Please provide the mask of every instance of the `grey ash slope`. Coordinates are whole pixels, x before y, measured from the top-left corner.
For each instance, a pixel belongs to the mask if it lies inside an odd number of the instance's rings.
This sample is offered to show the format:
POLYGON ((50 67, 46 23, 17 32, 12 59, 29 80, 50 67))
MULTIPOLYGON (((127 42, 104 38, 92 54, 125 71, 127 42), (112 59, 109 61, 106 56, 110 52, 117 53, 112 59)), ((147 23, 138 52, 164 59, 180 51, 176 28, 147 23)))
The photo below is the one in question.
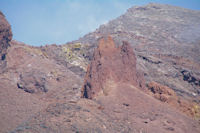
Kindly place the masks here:
POLYGON ((178 7, 168 5, 156 4, 150 4, 140 7, 133 7, 127 10, 125 14, 113 20, 106 24, 101 26, 95 31, 86 35, 78 40, 73 42, 80 42, 84 44, 88 44, 90 47, 90 51, 88 55, 91 57, 93 52, 93 48, 96 47, 99 38, 106 35, 111 35, 114 39, 116 44, 122 44, 121 42, 124 40, 130 42, 135 49, 135 53, 137 54, 138 66, 144 73, 147 81, 156 81, 160 83, 170 87, 176 91, 180 95, 185 96, 199 102, 200 88, 200 19, 200 11, 195 11, 178 7))

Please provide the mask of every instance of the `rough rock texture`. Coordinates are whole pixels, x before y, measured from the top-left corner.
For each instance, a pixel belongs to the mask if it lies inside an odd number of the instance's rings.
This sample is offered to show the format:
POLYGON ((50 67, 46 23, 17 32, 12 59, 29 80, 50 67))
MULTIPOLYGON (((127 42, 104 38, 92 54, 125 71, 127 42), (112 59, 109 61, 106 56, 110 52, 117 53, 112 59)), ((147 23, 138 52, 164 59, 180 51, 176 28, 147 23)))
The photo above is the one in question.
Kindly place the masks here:
POLYGON ((170 98, 175 97, 176 97, 176 95, 174 91, 170 88, 168 87, 155 82, 150 82, 149 84, 148 82, 148 86, 147 84, 149 90, 150 90, 156 99, 158 99, 163 102, 166 102, 170 100, 170 98))
MULTIPOLYGON (((42 132, 46 133, 63 132, 103 132, 107 133, 124 132, 134 132, 138 133, 145 132, 149 133, 159 132, 166 133, 170 132, 179 133, 200 133, 199 123, 179 112, 148 95, 143 91, 139 87, 136 77, 136 60, 132 60, 132 62, 126 58, 134 58, 134 54, 128 43, 124 43, 121 47, 115 47, 114 43, 110 37, 105 41, 104 39, 100 40, 99 46, 94 53, 94 58, 91 63, 94 68, 89 79, 94 87, 99 87, 100 84, 96 84, 95 80, 99 80, 101 84, 102 82, 103 90, 107 90, 105 95, 98 95, 99 90, 95 88, 91 88, 91 91, 95 90, 95 95, 90 95, 90 89, 87 95, 95 98, 94 100, 83 99, 73 100, 69 98, 65 99, 59 96, 59 100, 51 102, 46 108, 32 116, 26 121, 20 125, 15 130, 11 131, 15 133, 30 132, 42 132), (100 70, 96 71, 98 67, 97 61, 101 60, 101 66, 100 70), (123 74, 127 71, 132 75, 123 74), (129 70, 134 70, 133 73, 129 70), (108 72, 102 74, 104 71, 108 72), (97 55, 95 54, 100 54, 101 56, 97 55)), ((165 92, 172 94, 171 92, 163 90, 165 92)), ((89 68, 87 72, 92 72, 89 68)), ((86 74, 86 81, 88 81, 88 78, 86 74)), ((155 89, 159 91, 163 89, 155 89)), ((65 96, 69 96, 68 92, 65 96)))
POLYGON ((98 47, 94 52, 93 58, 90 65, 89 64, 88 69, 86 75, 84 84, 82 90, 82 97, 89 98, 93 98, 101 93, 105 94, 105 95, 110 91, 105 89, 110 83, 111 82, 121 82, 131 84, 139 88, 145 89, 144 88, 144 83, 142 74, 139 74, 137 70, 136 69, 136 60, 135 55, 129 43, 127 42, 123 42, 123 46, 117 47, 111 37, 109 36, 108 38, 104 38, 100 39, 98 47))
POLYGON ((14 40, 10 42, 11 46, 7 49, 7 58, 6 56, 7 65, 4 73, 0 74, 0 132, 8 132, 13 130, 19 125, 34 115, 38 112, 46 108, 50 103, 55 102, 55 103, 62 99, 66 101, 72 100, 76 100, 80 98, 81 87, 83 83, 81 78, 66 67, 62 64, 58 64, 55 60, 47 56, 47 54, 39 48, 29 46, 14 40))
POLYGON ((178 97, 172 89, 168 87, 155 82, 149 82, 147 86, 151 93, 149 94, 151 95, 157 99, 163 102, 165 102, 169 104, 171 106, 191 117, 197 119, 195 120, 199 120, 200 118, 200 106, 196 103, 192 101, 188 100, 183 99, 185 98, 179 97, 178 97))
POLYGON ((11 132, 13 130, 20 124, 27 120, 29 117, 47 107, 48 103, 33 95, 29 93, 27 93, 17 88, 15 84, 12 83, 14 82, 7 79, 7 75, 3 75, 5 76, 0 76, 0 132, 3 133, 11 132))
POLYGON ((82 99, 76 102, 59 102, 49 105, 45 110, 41 111, 33 116, 29 119, 17 127, 13 132, 16 133, 24 133, 28 132, 35 133, 39 132, 46 133, 50 133, 59 132, 63 133, 82 132, 93 132, 114 133, 118 132, 135 133, 142 133, 140 132, 149 133, 189 133, 199 133, 200 129, 197 121, 185 116, 162 103, 152 97, 147 95, 139 89, 134 87, 127 84, 119 84, 121 85, 115 83, 115 87, 111 88, 111 92, 107 96, 103 95, 97 97, 95 101, 94 100, 82 99))
MULTIPOLYGON (((170 132, 179 133, 198 133, 200 132, 198 119, 191 118, 183 114, 181 109, 187 109, 190 114, 191 110, 198 113, 199 106, 196 106, 199 103, 199 70, 200 66, 199 61, 199 27, 200 23, 199 11, 195 11, 167 5, 154 4, 150 4, 146 6, 130 8, 124 15, 102 26, 94 32, 89 34, 78 40, 62 45, 48 45, 40 47, 32 47, 17 41, 7 41, 11 46, 7 48, 7 54, 3 58, 0 75, 0 132, 31 132, 36 133, 40 132, 44 133, 67 132, 107 132, 112 133, 121 132, 152 133, 159 132, 166 133, 170 132), (117 82, 107 75, 106 86, 103 86, 106 95, 98 95, 94 100, 85 99, 81 99, 81 88, 83 85, 83 80, 88 64, 93 58, 93 54, 94 50, 97 46, 99 39, 110 34, 117 45, 114 51, 122 51, 123 40, 129 42, 134 49, 137 60, 137 68, 144 72, 145 78, 148 82, 154 81, 162 85, 159 89, 153 89, 159 92, 168 94, 168 91, 163 90, 163 86, 171 88, 175 91, 177 98, 175 101, 168 100, 165 102, 161 102, 137 88, 138 85, 123 79, 118 76, 123 71, 118 69, 123 65, 113 67, 115 71, 108 69, 112 76, 119 77, 115 79, 121 79, 121 82, 117 82), (195 101, 195 106, 189 104, 191 100, 195 101), (187 103, 183 101, 180 97, 187 101, 187 103)), ((129 45, 124 45, 125 53, 131 53, 129 45)), ((126 62, 128 59, 123 59, 127 65, 130 65, 136 61, 134 57, 132 61, 126 62)), ((113 60, 112 63, 121 64, 123 60, 113 60)), ((107 61, 103 61, 108 66, 113 66, 107 61)), ((1 32, 2 35, 7 34, 12 32, 1 32)), ((130 77, 130 73, 129 77, 122 73, 123 78, 130 77)), ((102 51, 111 58, 109 53, 102 51)), ((125 54, 117 54, 116 58, 120 56, 125 54)), ((5 22, 3 17, 0 21, 5 22)), ((169 91, 169 94, 175 95, 169 91)), ((135 66, 130 70, 135 69, 135 66)), ((129 66, 126 71, 129 71, 129 66)), ((101 73, 96 75, 103 75, 101 73)))
POLYGON ((94 48, 98 46, 98 39, 102 37, 102 36, 111 35, 117 45, 121 45, 123 41, 128 41, 134 49, 134 53, 136 54, 137 61, 137 65, 139 69, 144 72, 145 80, 149 82, 154 81, 169 87, 175 91, 177 95, 196 101, 198 103, 200 103, 200 88, 199 84, 200 80, 200 22, 200 11, 195 11, 173 6, 160 4, 153 4, 153 3, 143 6, 136 6, 128 9, 126 13, 115 19, 101 26, 95 31, 88 34, 73 43, 78 43, 87 44, 90 52, 86 55, 92 57, 93 52, 94 48))
POLYGON ((9 43, 10 42, 12 38, 12 34, 10 25, 9 24, 5 18, 5 17, 1 11, 0 12, 0 73, 3 72, 6 65, 5 58, 6 60, 6 55, 8 46, 10 46, 9 43))
POLYGON ((8 48, 9 44, 10 40, 11 42, 12 36, 11 27, 5 18, 5 17, 1 11, 0 14, 0 45, 1 43, 0 47, 1 59, 5 58, 1 56, 4 56, 2 55, 6 53, 6 49, 8 48))

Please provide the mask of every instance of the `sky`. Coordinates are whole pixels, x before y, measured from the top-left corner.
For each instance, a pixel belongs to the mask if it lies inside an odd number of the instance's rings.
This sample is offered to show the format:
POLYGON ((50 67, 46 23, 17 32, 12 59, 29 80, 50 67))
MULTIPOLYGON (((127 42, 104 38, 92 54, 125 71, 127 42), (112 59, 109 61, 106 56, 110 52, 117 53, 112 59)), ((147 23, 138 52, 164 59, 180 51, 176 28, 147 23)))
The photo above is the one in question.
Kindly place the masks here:
POLYGON ((101 25, 106 23, 111 20, 125 13, 127 9, 133 6, 145 5, 151 2, 156 3, 161 3, 173 5, 191 9, 196 10, 200 10, 200 0, 0 0, 0 11, 2 11, 11 25, 12 30, 13 34, 13 39, 23 42, 27 44, 35 46, 39 46, 49 44, 63 44, 75 40, 96 29, 101 25))

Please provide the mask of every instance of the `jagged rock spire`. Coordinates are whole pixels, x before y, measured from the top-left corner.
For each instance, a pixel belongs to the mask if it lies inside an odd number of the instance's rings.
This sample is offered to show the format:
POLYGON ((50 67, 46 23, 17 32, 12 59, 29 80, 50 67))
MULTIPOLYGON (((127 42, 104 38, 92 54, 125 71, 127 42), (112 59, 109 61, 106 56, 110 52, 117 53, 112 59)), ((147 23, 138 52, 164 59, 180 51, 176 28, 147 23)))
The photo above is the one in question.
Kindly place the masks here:
POLYGON ((85 81, 82 90, 82 97, 91 99, 100 94, 105 94, 105 90, 109 89, 109 87, 113 82, 113 84, 123 82, 123 83, 127 83, 141 88, 143 87, 142 79, 140 75, 138 73, 136 69, 136 58, 134 53, 133 50, 128 42, 123 42, 123 45, 117 48, 111 36, 106 37, 108 38, 104 38, 100 39, 98 47, 94 52, 93 59, 88 67, 86 76, 85 77, 85 81))

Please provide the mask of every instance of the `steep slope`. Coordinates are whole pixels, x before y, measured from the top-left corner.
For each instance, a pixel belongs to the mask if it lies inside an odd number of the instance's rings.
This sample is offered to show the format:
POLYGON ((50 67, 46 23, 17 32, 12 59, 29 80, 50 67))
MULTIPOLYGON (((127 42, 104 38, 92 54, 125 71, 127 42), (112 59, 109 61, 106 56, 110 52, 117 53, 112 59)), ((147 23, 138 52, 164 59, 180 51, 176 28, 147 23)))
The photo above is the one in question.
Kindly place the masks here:
POLYGON ((200 37, 199 31, 200 23, 200 12, 167 5, 154 4, 150 4, 145 6, 131 8, 123 15, 107 24, 102 26, 94 32, 90 33, 76 41, 71 42, 60 46, 54 45, 48 45, 40 47, 32 47, 12 39, 12 33, 9 25, 5 19, 4 15, 0 14, 0 54, 1 56, 0 67, 0 132, 92 132, 173 132, 182 133, 186 132, 196 133, 200 132, 198 118, 200 118, 200 109, 199 105, 200 101, 200 59, 199 61, 200 37), (109 35, 115 40, 101 41, 102 46, 97 46, 99 40, 109 35), (145 79, 148 87, 147 92, 141 91, 143 87, 145 79), (84 85, 88 83, 92 84, 91 88, 84 91, 84 85), (83 87, 82 94, 83 97, 93 98, 93 100, 81 99, 81 87, 83 87), (185 115, 181 112, 189 112, 192 118, 185 115), (144 80, 140 74, 140 71, 144 72, 144 80), (187 101, 188 105, 182 102, 181 98, 187 101), (83 82, 86 71, 87 72, 85 81, 83 82), (87 71, 87 64, 91 65, 87 71), (99 56, 98 50, 103 55, 99 56), (99 61, 105 66, 99 65, 99 61), (99 94, 103 90, 103 95, 99 94), (88 96, 84 95, 85 91, 88 96))
POLYGON ((80 90, 82 83, 82 79, 77 75, 72 72, 65 67, 56 63, 55 61, 45 55, 39 48, 33 47, 14 41, 10 42, 11 46, 8 48, 6 58, 7 65, 4 72, 0 76, 0 90, 1 94, 0 107, 1 116, 0 114, 0 132, 3 132, 12 130, 18 125, 32 116, 36 113, 46 108, 49 103, 58 101, 61 99, 70 100, 74 100, 79 99, 80 95, 80 90))
POLYGON ((32 47, 16 41, 10 41, 11 46, 8 48, 6 58, 7 65, 4 72, 0 76, 1 83, 0 84, 1 97, 0 104, 1 109, 0 110, 2 115, 0 115, 0 123, 6 123, 4 124, 0 124, 0 128, 1 132, 3 132, 11 130, 24 121, 36 113, 46 108, 49 103, 59 101, 60 99, 71 100, 75 100, 80 98, 80 90, 82 83, 82 79, 64 66, 56 63, 53 59, 49 58, 40 48, 32 47), (6 124, 8 126, 2 126, 6 124), (14 109, 17 108, 17 110, 14 109))
MULTIPOLYGON (((21 132, 42 132, 46 133, 61 132, 104 132, 108 133, 123 132, 141 132, 150 133, 159 132, 166 133, 170 132, 179 133, 198 133, 200 130, 198 122, 176 111, 168 106, 148 95, 140 88, 136 88, 137 78, 133 79, 129 77, 129 74, 125 75, 122 70, 117 69, 118 64, 120 68, 125 62, 125 70, 130 66, 126 64, 126 57, 130 56, 134 58, 134 54, 130 52, 131 48, 127 43, 123 44, 121 48, 117 48, 110 37, 107 41, 101 40, 97 49, 95 50, 94 55, 101 54, 101 67, 108 73, 103 73, 100 71, 93 72, 96 68, 88 69, 88 75, 91 70, 92 74, 90 78, 86 76, 85 83, 90 82, 92 87, 81 94, 84 96, 87 92, 89 98, 93 98, 93 100, 81 99, 75 102, 60 101, 50 105, 44 110, 37 114, 14 130, 14 132, 20 133, 21 132), (105 77, 106 79, 100 84, 96 84, 95 80, 97 77, 101 78, 105 77), (112 69, 108 67, 111 65, 106 61, 106 56, 113 66, 116 65, 117 67, 112 69), (119 80, 119 76, 116 80, 113 76, 121 75, 123 79, 119 80), (124 47, 130 48, 121 53, 121 51, 124 47), (98 92, 107 90, 105 95, 105 93, 101 95, 98 92), (123 58, 115 58, 117 55, 123 58), (128 78, 124 77, 123 76, 127 76, 128 78)), ((95 67, 99 59, 94 57, 94 58, 89 66, 95 67)), ((134 66, 137 64, 135 60, 134 64, 131 60, 129 63, 134 66)), ((135 67, 131 68, 136 70, 135 67)))
POLYGON ((5 17, 1 11, 0 12, 0 73, 2 73, 3 72, 5 67, 6 67, 6 63, 5 59, 6 57, 7 49, 9 46, 9 42, 10 42, 12 38, 12 34, 10 25, 9 24, 5 18, 5 17))
POLYGON ((0 132, 8 132, 13 130, 19 125, 34 115, 38 112, 44 109, 51 103, 57 101, 61 99, 70 100, 75 100, 80 98, 80 89, 82 84, 82 80, 79 75, 75 74, 62 64, 58 63, 53 59, 42 49, 38 47, 32 47, 18 41, 12 40, 12 34, 10 26, 1 12, 0 15, 0 53, 1 57, 0 62, 0 132))
POLYGON ((3 54, 6 54, 6 49, 8 48, 9 44, 10 40, 11 42, 12 36, 11 27, 5 18, 5 17, 1 11, 0 13, 0 43, 1 43, 0 47, 1 59, 5 58, 1 56, 5 55, 3 54))
MULTIPOLYGON (((179 96, 195 101, 196 103, 200 103, 200 58, 199 60, 200 52, 200 11, 194 11, 187 9, 172 6, 168 5, 156 4, 147 4, 149 5, 138 7, 133 7, 127 10, 125 14, 113 20, 108 23, 101 26, 95 31, 86 35, 78 40, 71 43, 78 43, 87 44, 89 48, 90 53, 87 53, 87 56, 92 57, 93 50, 97 45, 98 40, 103 36, 110 35, 114 40, 117 45, 121 45, 123 41, 128 41, 134 49, 136 55, 137 61, 137 65, 139 69, 144 72, 146 81, 149 82, 155 81, 161 84, 169 87, 173 89, 177 94, 179 96)), ((92 58, 88 58, 89 60, 92 58)))

